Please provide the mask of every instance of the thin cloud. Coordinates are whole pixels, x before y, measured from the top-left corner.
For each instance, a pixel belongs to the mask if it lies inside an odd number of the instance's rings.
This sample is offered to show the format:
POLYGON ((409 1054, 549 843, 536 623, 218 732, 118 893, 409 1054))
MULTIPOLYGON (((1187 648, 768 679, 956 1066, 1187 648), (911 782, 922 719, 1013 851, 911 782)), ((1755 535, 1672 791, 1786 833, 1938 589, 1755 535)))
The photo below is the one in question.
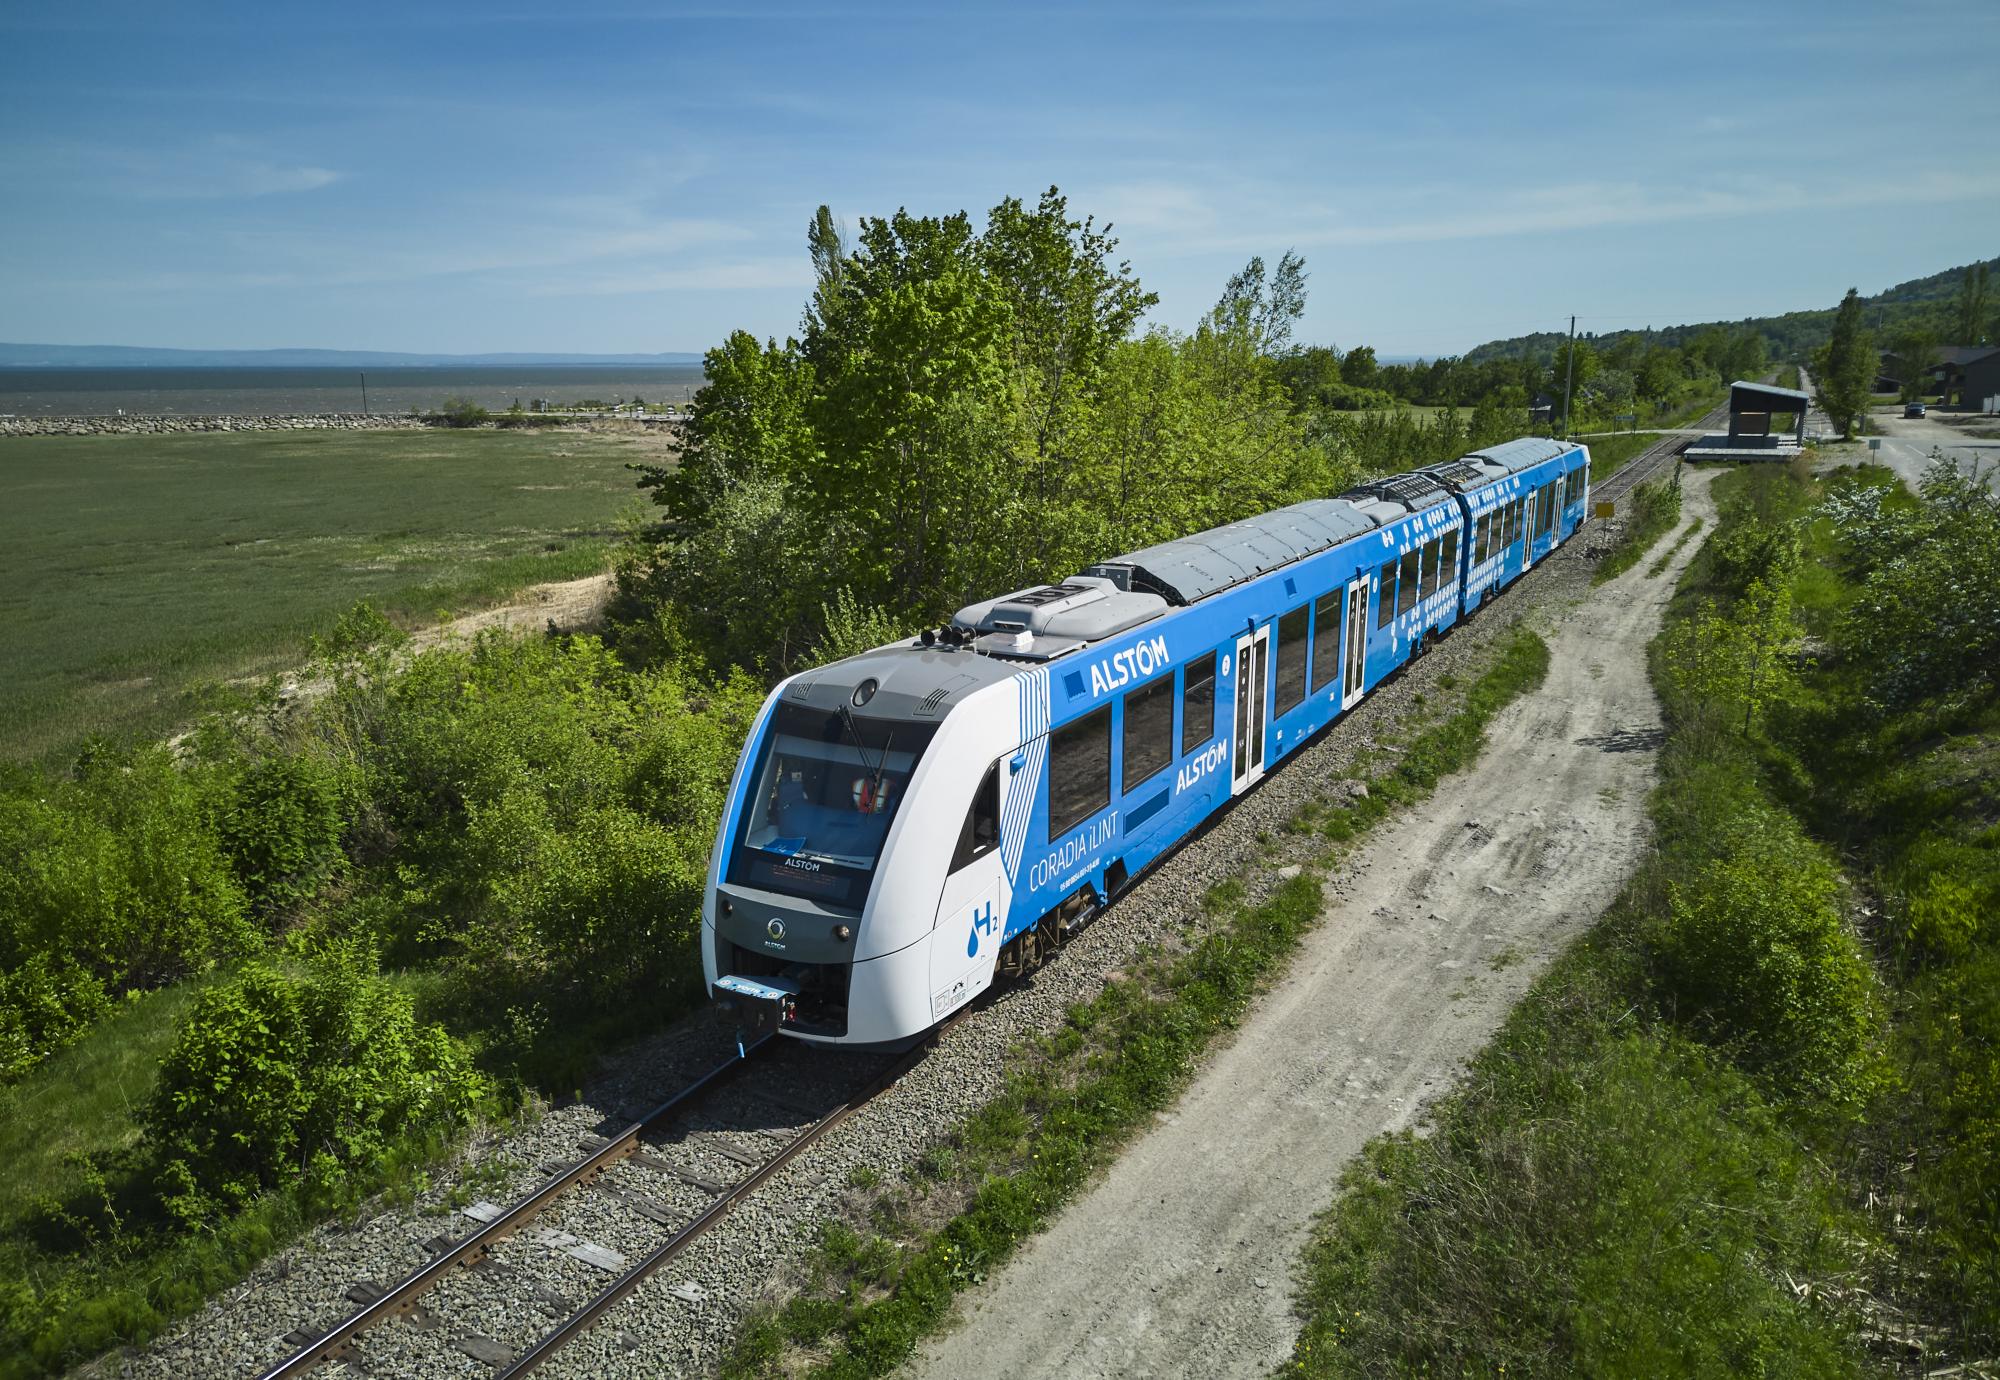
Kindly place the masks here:
MULTIPOLYGON (((1449 209, 1418 206, 1395 218, 1364 219, 1328 209, 1302 216, 1295 210, 1244 215, 1241 208, 1275 202, 1276 197, 1232 197, 1237 212, 1225 219, 1203 191, 1190 187, 1152 186, 1128 205, 1138 216, 1123 223, 1163 232, 1175 252, 1238 251, 1280 244, 1306 249, 1475 240, 1530 234, 1550 234, 1787 212, 1857 208, 1893 204, 1938 204, 2000 197, 2000 174, 1937 170, 1830 187, 1766 182, 1708 186, 1653 186, 1627 182, 1585 181, 1488 194, 1473 186, 1400 199, 1422 203, 1450 201, 1449 209), (1211 226, 1247 224, 1256 229, 1209 234, 1211 226)), ((1362 189, 1352 195, 1356 205, 1381 206, 1387 199, 1379 190, 1362 189)))

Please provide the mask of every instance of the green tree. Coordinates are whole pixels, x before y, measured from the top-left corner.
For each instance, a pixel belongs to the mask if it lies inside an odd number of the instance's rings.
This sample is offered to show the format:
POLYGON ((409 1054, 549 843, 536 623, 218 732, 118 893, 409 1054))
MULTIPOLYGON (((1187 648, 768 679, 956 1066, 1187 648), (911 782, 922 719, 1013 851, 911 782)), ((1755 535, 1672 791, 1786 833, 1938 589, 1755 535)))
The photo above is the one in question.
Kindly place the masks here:
POLYGON ((1253 256, 1242 270, 1230 278, 1211 318, 1217 328, 1227 330, 1246 329, 1261 354, 1276 356, 1288 353, 1295 324, 1303 314, 1307 296, 1304 258, 1288 250, 1268 279, 1262 256, 1253 256))
MULTIPOLYGON (((1600 358, 1589 340, 1579 339, 1573 342, 1566 340, 1556 348, 1552 369, 1553 386, 1558 390, 1571 390, 1575 400, 1584 399, 1600 365, 1600 358), (1573 374, 1571 367, 1572 357, 1574 361, 1573 374)), ((1571 418, 1566 415, 1561 419, 1564 426, 1570 426, 1571 418)), ((1582 410, 1572 401, 1572 410, 1582 410)))
POLYGON ((1890 343, 1900 387, 1900 400, 1906 403, 1921 399, 1929 390, 1929 373, 1939 359, 1938 343, 1927 327, 1920 323, 1911 323, 1899 330, 1890 343))
POLYGON ((1990 265, 1982 262, 1965 270, 1959 293, 1954 303, 1953 329, 1956 343, 1970 345, 1982 344, 1990 324, 1989 313, 1992 303, 1990 284, 1990 265))
POLYGON ((1380 372, 1375 350, 1367 346, 1355 346, 1339 359, 1339 376, 1347 382, 1361 388, 1377 387, 1380 372))
POLYGON ((1820 406, 1846 439, 1853 439, 1856 426, 1866 410, 1878 364, 1876 351, 1862 320, 1862 307, 1858 292, 1850 287, 1838 310, 1829 343, 1813 355, 1813 370, 1820 406))

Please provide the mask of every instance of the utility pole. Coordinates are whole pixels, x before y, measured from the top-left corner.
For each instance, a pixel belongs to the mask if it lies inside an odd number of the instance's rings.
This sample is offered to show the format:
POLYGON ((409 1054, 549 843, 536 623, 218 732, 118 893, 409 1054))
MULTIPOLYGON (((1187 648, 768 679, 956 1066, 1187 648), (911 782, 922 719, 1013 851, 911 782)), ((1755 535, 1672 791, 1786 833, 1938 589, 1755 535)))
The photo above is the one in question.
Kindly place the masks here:
POLYGON ((363 414, 368 416, 369 410, 366 391, 365 371, 359 374, 360 379, 363 408, 363 414))
POLYGON ((1574 355, 1576 318, 1574 314, 1570 318, 1569 336, 1566 360, 1566 376, 1563 415, 1563 439, 1569 439, 1571 428, 1571 399, 1574 370, 1574 355))

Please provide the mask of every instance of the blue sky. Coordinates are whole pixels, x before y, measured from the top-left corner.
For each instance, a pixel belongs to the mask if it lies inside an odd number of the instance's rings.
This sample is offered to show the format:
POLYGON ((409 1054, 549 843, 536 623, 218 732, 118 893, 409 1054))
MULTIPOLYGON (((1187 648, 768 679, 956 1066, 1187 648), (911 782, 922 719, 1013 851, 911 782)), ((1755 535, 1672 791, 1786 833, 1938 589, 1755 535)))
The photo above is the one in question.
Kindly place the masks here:
POLYGON ((1313 276, 1303 338, 1395 354, 1459 352, 1484 339, 1565 324, 1606 329, 1803 308, 2000 252, 1999 3, 1619 3, 1195 6, 545 6, 457 5, 6 5, 0 25, 0 339, 217 348, 300 346, 452 352, 702 350, 735 326, 781 335, 795 328, 809 282, 803 229, 821 201, 843 216, 973 209, 1060 184, 1076 209, 1112 220, 1135 270, 1162 297, 1152 320, 1185 330, 1250 254, 1300 250, 1313 276))

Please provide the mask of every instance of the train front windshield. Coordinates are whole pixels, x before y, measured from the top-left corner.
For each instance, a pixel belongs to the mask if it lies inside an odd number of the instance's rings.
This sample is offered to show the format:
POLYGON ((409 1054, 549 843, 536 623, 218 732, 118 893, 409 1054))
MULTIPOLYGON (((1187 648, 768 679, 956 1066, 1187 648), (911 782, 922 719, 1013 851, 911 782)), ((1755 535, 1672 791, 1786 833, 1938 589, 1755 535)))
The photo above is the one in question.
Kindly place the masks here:
POLYGON ((861 907, 890 826, 935 725, 873 719, 784 704, 775 712, 763 738, 728 870, 728 881, 852 909, 861 907))

